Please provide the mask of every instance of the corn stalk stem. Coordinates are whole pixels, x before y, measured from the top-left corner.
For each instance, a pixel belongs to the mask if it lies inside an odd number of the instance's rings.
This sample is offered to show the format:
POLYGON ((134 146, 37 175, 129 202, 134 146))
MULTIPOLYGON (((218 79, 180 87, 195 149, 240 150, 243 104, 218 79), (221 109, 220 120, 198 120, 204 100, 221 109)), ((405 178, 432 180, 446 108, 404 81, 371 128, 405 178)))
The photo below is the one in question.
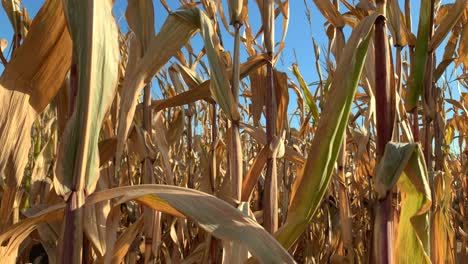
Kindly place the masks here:
MULTIPOLYGON (((239 121, 231 121, 231 146, 230 161, 229 163, 230 167, 230 171, 232 182, 232 193, 233 197, 236 201, 240 201, 242 192, 243 171, 242 150, 239 128, 239 121)), ((232 75, 232 93, 237 107, 239 94, 240 72, 240 30, 241 24, 235 22, 234 26, 235 30, 234 43, 233 70, 232 75)))
MULTIPOLYGON (((145 250, 144 263, 150 263, 153 258, 157 258, 157 250, 153 253, 153 244, 159 242, 152 239, 160 237, 160 227, 158 223, 160 222, 160 213, 148 207, 144 207, 144 222, 148 224, 144 224, 145 246, 145 250)), ((151 134, 152 129, 151 124, 152 117, 151 96, 151 85, 150 83, 145 86, 144 90, 143 113, 143 128, 149 136, 151 134)), ((147 184, 153 184, 155 183, 153 167, 150 157, 146 156, 144 159, 141 169, 143 177, 143 182, 147 184)))
POLYGON ((217 130, 217 114, 216 103, 212 103, 211 106, 212 111, 211 124, 211 138, 212 144, 211 142, 210 157, 210 182, 212 193, 215 193, 216 189, 217 167, 216 152, 216 148, 218 139, 217 130))
MULTIPOLYGON (((83 234, 83 210, 82 206, 85 200, 84 189, 84 179, 79 179, 81 174, 76 171, 73 174, 73 180, 70 194, 66 201, 64 221, 64 229, 62 238, 61 249, 59 252, 59 263, 72 263, 77 264, 82 262, 83 234)), ((73 54, 72 63, 70 71, 70 81, 72 93, 76 95, 78 91, 78 73, 75 54, 73 54)), ((73 97, 71 106, 75 104, 76 97, 73 97)))
MULTIPOLYGON (((394 121, 394 114, 392 104, 392 95, 388 80, 390 71, 388 68, 388 50, 385 20, 382 18, 378 18, 375 24, 375 57, 376 85, 376 106, 377 128, 377 156, 379 161, 382 157, 387 143, 391 140, 392 136, 394 121)), ((392 263, 392 240, 393 226, 392 192, 389 192, 384 198, 377 201, 376 216, 375 215, 373 246, 373 263, 378 263, 383 264, 392 263)), ((377 4, 384 4, 384 0, 377 4)))
MULTIPOLYGON (((424 92, 424 108, 425 122, 424 153, 427 166, 429 171, 433 171, 432 160, 432 136, 431 128, 434 116, 433 116, 435 104, 433 89, 433 81, 432 83, 433 76, 433 72, 434 52, 431 50, 428 55, 426 63, 425 75, 424 92)), ((434 7, 434 1, 431 1, 430 11, 429 42, 432 37, 433 33, 434 7)))
POLYGON ((349 205, 348 194, 346 184, 346 173, 345 169, 346 163, 346 135, 345 133, 343 140, 337 162, 338 166, 338 175, 339 179, 338 184, 338 192, 340 204, 339 206, 341 223, 342 242, 343 242, 344 249, 341 253, 348 259, 349 263, 353 263, 354 256, 353 252, 352 235, 352 224, 350 210, 349 205))
POLYGON ((188 110, 187 113, 188 124, 187 129, 187 151, 188 149, 187 158, 187 171, 188 187, 190 188, 194 188, 194 184, 192 174, 191 167, 192 169, 192 140, 193 136, 192 129, 192 118, 193 114, 192 109, 192 105, 190 105, 188 110))
POLYGON ((268 54, 267 70, 266 105, 266 129, 267 145, 273 153, 267 158, 267 164, 265 182, 265 190, 263 199, 263 219, 265 228, 268 232, 273 233, 278 229, 278 219, 277 188, 277 173, 276 154, 273 150, 273 141, 276 136, 276 96, 275 91, 272 58, 273 58, 272 53, 268 54))

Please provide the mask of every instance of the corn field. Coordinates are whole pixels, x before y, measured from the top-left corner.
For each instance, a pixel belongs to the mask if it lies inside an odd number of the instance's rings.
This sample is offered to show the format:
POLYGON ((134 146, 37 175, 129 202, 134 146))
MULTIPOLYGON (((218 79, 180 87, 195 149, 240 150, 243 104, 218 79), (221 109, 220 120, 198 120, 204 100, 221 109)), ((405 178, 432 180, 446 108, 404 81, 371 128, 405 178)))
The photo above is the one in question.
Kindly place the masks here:
POLYGON ((22 0, 1 0, 8 21, 0 25, 13 31, 13 36, 0 36, 0 147, 0 263, 388 263, 468 263, 468 0, 411 0, 299 0, 310 25, 290 25, 292 0, 154 0, 128 0, 122 13, 115 13, 116 0, 46 0, 33 18, 22 0), (323 44, 308 36, 296 41, 308 41, 317 79, 309 77, 297 62, 280 68, 278 64, 290 41, 287 34, 289 27, 307 27, 327 33, 323 44), (313 9, 321 13, 326 23, 317 23, 309 12, 313 9), (165 17, 161 28, 155 27, 155 17, 165 17))

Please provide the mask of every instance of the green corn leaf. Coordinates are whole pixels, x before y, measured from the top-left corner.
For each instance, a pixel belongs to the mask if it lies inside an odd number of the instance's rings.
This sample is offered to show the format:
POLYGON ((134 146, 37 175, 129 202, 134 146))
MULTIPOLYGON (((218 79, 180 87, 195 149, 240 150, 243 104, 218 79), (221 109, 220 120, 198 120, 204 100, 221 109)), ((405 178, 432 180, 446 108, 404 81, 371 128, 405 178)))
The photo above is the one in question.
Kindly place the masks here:
POLYGON ((409 89, 408 89, 405 102, 405 106, 408 112, 416 107, 418 102, 419 98, 423 91, 426 63, 428 56, 428 52, 430 33, 431 7, 431 0, 421 0, 419 21, 418 28, 418 33, 416 43, 414 58, 414 65, 411 72, 409 89))
POLYGON ((294 184, 286 223, 274 236, 287 248, 291 247, 307 227, 328 187, 336 160, 341 146, 348 121, 351 107, 363 67, 374 23, 379 16, 375 13, 363 19, 354 29, 349 40, 344 49, 335 74, 316 132, 312 142, 308 157, 302 174, 299 174, 294 184))
POLYGON ((112 6, 111 1, 88 1, 66 0, 63 4, 73 43, 73 49, 76 65, 76 80, 71 79, 73 89, 77 89, 74 111, 64 131, 59 151, 56 170, 57 176, 54 180, 54 186, 59 194, 64 195, 70 192, 72 186, 79 191, 85 189, 88 194, 93 192, 99 173, 98 139, 103 119, 114 97, 118 77, 119 53, 118 33, 116 24, 112 12, 112 6))
POLYGON ((389 142, 386 146, 384 154, 376 169, 376 178, 375 187, 377 192, 378 198, 382 198, 397 184, 399 189, 402 193, 400 218, 398 225, 398 231, 395 251, 396 263, 431 263, 430 257, 429 215, 432 202, 431 199, 431 192, 428 180, 428 174, 422 151, 419 145, 415 143, 397 143, 389 142))
POLYGON ((317 123, 319 119, 319 115, 318 108, 315 102, 315 99, 309 89, 307 84, 303 78, 301 73, 297 64, 293 64, 292 67, 292 71, 295 76, 296 77, 305 96, 307 104, 309 109, 312 113, 313 119, 317 123))

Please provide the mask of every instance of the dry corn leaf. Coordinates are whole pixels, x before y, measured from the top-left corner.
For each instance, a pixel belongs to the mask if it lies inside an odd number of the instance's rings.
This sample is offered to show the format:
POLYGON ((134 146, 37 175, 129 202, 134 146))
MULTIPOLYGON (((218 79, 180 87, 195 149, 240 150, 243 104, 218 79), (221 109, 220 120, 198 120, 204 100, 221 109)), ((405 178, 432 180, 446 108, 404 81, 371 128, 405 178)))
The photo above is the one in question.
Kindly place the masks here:
POLYGON ((22 14, 20 6, 21 3, 20 0, 2 0, 2 4, 5 11, 13 27, 13 31, 17 34, 21 34, 22 32, 23 25, 22 24, 21 14, 22 14))
POLYGON ((433 246, 431 248, 431 256, 435 256, 433 258, 435 263, 455 263, 454 255, 452 252, 450 243, 453 239, 455 234, 450 219, 450 211, 452 194, 448 183, 453 179, 450 170, 446 164, 444 163, 445 171, 435 172, 433 176, 434 182, 434 211, 431 217, 432 228, 431 231, 431 242, 437 241, 437 247, 433 246))
POLYGON ((442 75, 443 73, 447 68, 455 59, 454 54, 455 56, 455 52, 462 28, 456 25, 453 29, 451 34, 445 47, 443 55, 442 60, 436 68, 435 72, 433 74, 434 81, 438 81, 442 75))
POLYGON ((431 38, 429 46, 429 50, 432 51, 436 49, 440 45, 447 35, 455 25, 462 16, 464 11, 468 9, 468 0, 457 0, 453 6, 449 8, 448 14, 445 16, 431 38))
POLYGON ((195 8, 178 11, 169 15, 162 27, 160 31, 152 41, 146 53, 136 64, 133 68, 127 70, 123 85, 123 99, 119 115, 117 154, 116 152, 116 165, 120 166, 121 159, 125 142, 135 111, 139 92, 161 69, 168 61, 174 55, 183 47, 198 30, 200 30, 207 52, 214 82, 209 85, 210 90, 218 104, 232 120, 238 120, 240 117, 231 92, 229 88, 230 87, 226 72, 220 60, 218 52, 213 39, 215 37, 210 19, 203 12, 195 8))
POLYGON ((154 209, 166 212, 170 210, 161 210, 161 205, 166 205, 168 209, 173 210, 181 213, 190 218, 198 222, 200 226, 218 238, 240 242, 256 257, 263 263, 294 263, 294 261, 285 249, 254 220, 250 217, 245 215, 227 203, 213 196, 195 190, 173 186, 163 185, 139 185, 137 186, 125 186, 98 192, 95 193, 88 198, 87 203, 93 203, 105 200, 119 198, 119 202, 123 202, 134 199, 154 209))
POLYGON ((8 41, 6 39, 0 38, 0 52, 2 52, 2 54, 8 45, 8 41))
POLYGON ((52 222, 57 220, 63 218, 63 209, 66 205, 63 203, 56 205, 50 206, 46 209, 29 218, 25 219, 18 223, 13 225, 6 230, 2 233, 0 233, 0 258, 7 263, 16 263, 16 255, 19 247, 22 242, 37 228, 39 224, 48 222, 52 222))
POLYGON ((144 221, 142 216, 134 223, 129 226, 119 237, 115 242, 115 244, 113 247, 113 251, 111 259, 109 263, 123 263, 124 258, 133 242, 138 234, 142 230, 144 221))
MULTIPOLYGON (((241 122, 240 127, 244 129, 244 132, 246 132, 251 136, 259 143, 263 145, 266 145, 266 136, 265 132, 262 128, 256 127, 243 123, 242 124, 241 122)), ((285 158, 290 161, 293 162, 297 163, 299 165, 303 165, 305 162, 303 155, 302 155, 290 146, 285 146, 284 155, 285 158)))
POLYGON ((242 11, 244 4, 244 0, 229 0, 228 3, 229 12, 230 18, 230 24, 233 25, 237 23, 242 24, 243 24, 242 11))
POLYGON ((258 127, 262 113, 265 105, 265 96, 266 90, 265 92, 266 82, 266 67, 260 67, 251 73, 249 77, 250 81, 250 86, 252 94, 251 100, 252 102, 251 107, 251 111, 253 118, 254 125, 258 127))
POLYGON ((287 126, 288 118, 287 118, 289 102, 288 83, 288 77, 286 73, 275 70, 274 71, 276 93, 277 109, 277 130, 280 134, 283 130, 283 128, 287 126))
POLYGON ((241 201, 248 201, 255 186, 267 161, 269 153, 269 149, 267 146, 263 146, 263 147, 256 157, 255 157, 253 162, 244 179, 242 186, 242 190, 241 201))
POLYGON ((142 53, 139 55, 142 56, 146 53, 148 49, 150 44, 155 36, 154 23, 154 19, 153 0, 129 0, 125 14, 126 19, 131 29, 135 34, 140 44, 142 53))
POLYGON ((0 101, 2 106, 0 110, 0 143, 2 147, 0 151, 0 172, 6 185, 4 190, 0 214, 4 216, 0 220, 0 231, 9 219, 17 186, 21 183, 28 158, 27 157, 31 142, 30 133, 32 125, 37 116, 51 100, 61 86, 69 67, 71 56, 71 41, 68 33, 62 8, 62 1, 56 0, 48 0, 37 14, 31 26, 31 31, 27 36, 22 45, 15 51, 15 55, 6 67, 0 79, 0 101))
POLYGON ((461 34, 460 39, 460 43, 458 49, 458 58, 456 62, 457 67, 458 66, 463 63, 465 71, 465 73, 467 68, 468 70, 468 22, 465 22, 463 25, 461 34))
POLYGON ((343 17, 332 3, 328 0, 314 0, 314 2, 317 7, 325 18, 336 28, 341 28, 345 26, 345 22, 343 18, 343 17))
POLYGON ((393 41, 394 45, 402 47, 408 45, 408 35, 407 28, 405 24, 405 20, 403 14, 400 9, 398 1, 390 1, 387 5, 387 19, 389 23, 389 29, 391 32, 393 37, 393 41))

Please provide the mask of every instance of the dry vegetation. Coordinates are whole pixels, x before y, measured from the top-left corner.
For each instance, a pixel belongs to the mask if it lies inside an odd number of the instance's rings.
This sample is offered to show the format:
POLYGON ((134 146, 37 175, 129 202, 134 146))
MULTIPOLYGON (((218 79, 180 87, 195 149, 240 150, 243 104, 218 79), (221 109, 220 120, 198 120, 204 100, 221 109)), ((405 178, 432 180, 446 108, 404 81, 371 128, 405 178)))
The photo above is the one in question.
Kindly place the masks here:
POLYGON ((377 0, 373 1, 304 0, 304 11, 310 16, 309 8, 317 8, 328 21, 324 26, 329 41, 326 47, 313 46, 319 80, 309 85, 296 63, 285 73, 275 67, 284 47, 289 18, 289 0, 255 0, 262 17, 249 16, 246 1, 227 0, 228 11, 217 0, 181 0, 178 10, 171 10, 165 1, 129 0, 125 15, 130 30, 124 35, 112 15, 113 0, 48 0, 33 19, 18 0, 1 0, 9 19, 15 34, 0 40, 0 59, 5 68, 0 79, 0 259, 2 263, 239 263, 260 261, 270 263, 468 263, 468 9, 466 0, 441 5, 440 1, 420 0, 420 18, 411 17, 412 1, 377 0), (153 8, 155 4, 164 6, 168 15, 161 29, 155 33, 153 8), (192 47, 194 34, 199 34, 204 48, 197 54, 192 47), (222 39, 233 39, 234 46, 224 46, 222 39), (240 48, 248 51, 248 60, 240 57, 240 48), (418 29, 412 29, 411 20, 418 20, 418 29), (163 96, 152 99, 151 89, 163 96), (297 104, 288 98, 295 92, 297 104), (436 59, 437 49, 444 56, 436 59), (346 38, 343 29, 352 32, 346 38))

